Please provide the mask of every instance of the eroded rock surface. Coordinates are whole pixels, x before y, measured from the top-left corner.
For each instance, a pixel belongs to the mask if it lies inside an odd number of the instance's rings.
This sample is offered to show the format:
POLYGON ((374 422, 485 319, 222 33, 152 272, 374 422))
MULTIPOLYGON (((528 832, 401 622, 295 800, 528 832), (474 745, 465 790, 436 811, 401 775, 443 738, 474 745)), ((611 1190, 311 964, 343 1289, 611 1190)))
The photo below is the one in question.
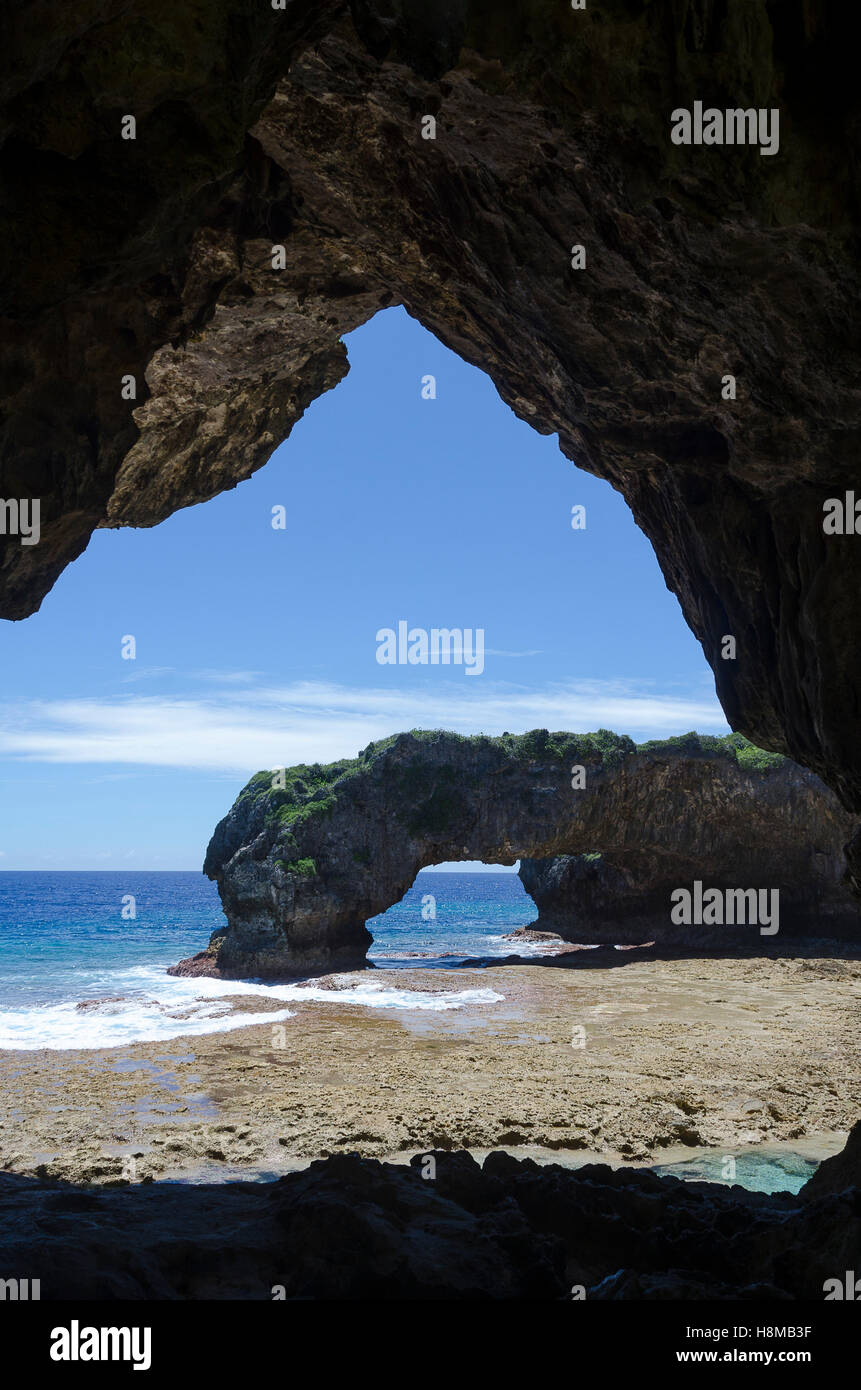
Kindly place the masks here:
POLYGON ((6 355, 0 426, 0 495, 42 498, 44 536, 38 547, 1 537, 0 612, 11 618, 30 614, 96 526, 150 525, 245 478, 268 458, 306 406, 347 370, 340 336, 386 304, 401 303, 458 353, 487 371, 512 409, 625 495, 714 670, 719 695, 732 727, 818 771, 853 810, 861 810, 858 654, 853 638, 861 556, 856 536, 823 536, 822 502, 856 487, 861 427, 857 246, 859 122, 851 5, 790 0, 605 0, 580 12, 538 0, 491 6, 483 0, 355 0, 352 5, 291 0, 282 12, 252 0, 211 0, 205 7, 110 0, 50 9, 30 0, 11 17, 0 82, 4 209, 0 222, 10 275, 0 297, 6 355), (671 144, 670 112, 694 102, 780 110, 780 152, 671 144), (137 141, 120 139, 121 116, 136 113, 137 141), (137 375, 137 402, 121 399, 122 374, 137 375), (587 269, 571 269, 572 245, 586 247, 587 269), (724 374, 737 377, 737 400, 721 398, 724 374), (736 660, 720 658, 724 634, 737 638, 736 660), (285 270, 270 269, 274 243, 286 248, 285 270), (424 115, 436 117, 436 140, 421 138, 424 115))
POLYGON ((407 732, 366 748, 355 760, 256 774, 213 833, 203 869, 218 885, 229 928, 214 935, 209 950, 174 968, 177 972, 273 976, 347 969, 363 964, 371 937, 364 923, 402 898, 423 866, 460 859, 512 864, 521 856, 537 859, 601 850, 641 874, 646 860, 654 865, 644 902, 632 891, 625 905, 630 923, 618 915, 589 919, 586 940, 643 940, 644 922, 651 937, 688 947, 750 945, 758 926, 673 925, 668 890, 701 881, 708 886, 778 889, 781 932, 821 936, 833 931, 857 934, 858 910, 841 882, 843 845, 854 825, 835 797, 814 775, 777 756, 763 755, 739 738, 689 737, 637 746, 628 737, 607 733, 577 735, 537 730, 523 736, 467 737, 441 732, 407 732))
POLYGON ((0 1169, 80 1183, 121 1181, 132 1153, 137 1180, 196 1182, 265 1175, 333 1153, 353 1152, 386 1161, 396 1154, 467 1148, 607 1161, 679 1161, 703 1147, 720 1156, 755 1145, 821 1159, 834 1151, 833 1136, 844 1136, 861 1114, 861 1037, 858 1026, 861 943, 803 943, 796 938, 783 954, 769 943, 755 954, 709 951, 572 950, 514 965, 499 958, 478 968, 442 969, 417 960, 412 968, 327 978, 330 989, 294 987, 285 1024, 272 1023, 285 1001, 246 993, 225 999, 233 1016, 254 1009, 260 1023, 197 1035, 187 1051, 143 1042, 116 1048, 0 1052, 0 1169), (407 1008, 368 1008, 368 1001, 394 988, 407 1008), (460 1007, 413 1008, 408 1005, 453 1002, 460 1007))

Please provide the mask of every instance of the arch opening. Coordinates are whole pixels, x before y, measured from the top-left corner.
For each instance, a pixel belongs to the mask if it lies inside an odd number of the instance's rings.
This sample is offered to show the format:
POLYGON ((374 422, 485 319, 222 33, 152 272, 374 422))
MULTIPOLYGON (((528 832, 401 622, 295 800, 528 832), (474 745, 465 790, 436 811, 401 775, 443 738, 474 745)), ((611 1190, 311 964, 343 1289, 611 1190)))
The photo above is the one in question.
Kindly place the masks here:
POLYGON ((453 967, 471 958, 504 956, 514 950, 510 935, 537 920, 537 908, 516 871, 520 863, 509 869, 481 861, 463 864, 432 865, 420 870, 400 902, 365 922, 374 939, 368 951, 368 962, 388 967, 453 967))

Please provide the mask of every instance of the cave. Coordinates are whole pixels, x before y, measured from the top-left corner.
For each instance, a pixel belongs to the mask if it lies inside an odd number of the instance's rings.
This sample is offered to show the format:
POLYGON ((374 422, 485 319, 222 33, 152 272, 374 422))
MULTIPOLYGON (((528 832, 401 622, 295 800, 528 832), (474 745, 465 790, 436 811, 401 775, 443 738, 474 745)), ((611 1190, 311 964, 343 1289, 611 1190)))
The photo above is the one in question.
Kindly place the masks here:
POLYGON ((26 5, 11 23, 18 67, 6 83, 3 239, 11 274, 0 298, 6 355, 0 459, 0 494, 41 497, 42 539, 37 547, 0 537, 0 615, 20 619, 33 611, 96 526, 149 526, 234 484, 262 465, 313 399, 345 374, 342 334, 398 302, 466 360, 483 368, 515 412, 624 494, 709 662, 730 727, 816 771, 854 812, 861 809, 852 615, 861 569, 853 537, 823 534, 823 503, 852 489, 858 445, 857 125, 847 7, 759 1, 720 10, 702 0, 611 1, 579 11, 516 1, 503 12, 478 0, 433 9, 410 0, 292 5, 272 13, 249 0, 217 0, 190 45, 183 16, 105 1, 88 21, 56 18, 47 49, 26 5), (673 146, 668 115, 706 86, 714 106, 781 108, 781 153, 766 160, 754 149, 673 146), (137 139, 122 140, 121 117, 135 112, 137 139), (586 269, 571 269, 573 243, 587 247, 586 269), (287 248, 285 269, 272 270, 273 245, 287 248), (721 396, 727 372, 738 382, 735 401, 721 396), (136 397, 123 400, 120 377, 134 376, 136 397), (115 54, 136 52, 134 70, 118 68, 115 54), (424 115, 435 116, 436 139, 422 138, 424 115), (721 657, 726 634, 736 638, 735 660, 721 657))
MULTIPOLYGON (((845 1119, 858 1031, 842 1009, 857 984, 857 902, 861 886, 859 672, 854 623, 861 570, 852 513, 861 433, 858 236, 859 106, 852 7, 834 0, 516 0, 283 0, 208 0, 208 4, 104 0, 50 7, 26 0, 9 17, 0 87, 4 269, 0 294, 0 618, 27 621, 99 529, 148 528, 233 488, 263 466, 309 407, 349 370, 343 335, 397 305, 489 378, 516 415, 624 497, 707 660, 734 742, 662 749, 539 729, 511 741, 408 732, 314 774, 316 785, 287 795, 258 773, 214 832, 205 867, 220 889, 228 924, 174 976, 243 983, 364 967, 370 918, 407 890, 421 866, 460 856, 520 864, 545 927, 566 940, 639 941, 673 888, 698 880, 781 890, 781 976, 832 1010, 822 1034, 804 1033, 813 1114, 826 1129, 845 1119), (675 144, 674 111, 780 112, 779 146, 675 144), (572 751, 598 789, 580 820, 572 810, 572 751), (472 776, 487 763, 510 791, 486 796, 472 776), (827 959, 810 943, 824 920, 839 948, 827 959), (775 761, 744 766, 749 747, 775 761)), ((435 1149, 439 1180, 336 1146, 369 1142, 354 1111, 351 1130, 326 1137, 328 1158, 272 1184, 104 1187, 121 1169, 109 1153, 73 1187, 45 1173, 0 1172, 5 1260, 40 1277, 47 1299, 257 1299, 420 1298, 640 1301, 655 1304, 678 1300, 811 1301, 847 1276, 858 1245, 859 1128, 798 1193, 767 1195, 670 1182, 632 1168, 541 1166, 497 1150, 480 1166, 446 1133, 404 1129, 397 1141, 435 1149)), ((701 1133, 708 1100, 686 1089, 696 1058, 680 1051, 638 1107, 654 1143, 701 1133)), ((791 1133, 798 1118, 775 1051, 762 1062, 767 1103, 738 1048, 731 1101, 791 1133)), ((289 1088, 296 1060, 260 1043, 229 1048, 218 1096, 248 1098, 247 1071, 289 1088)), ((245 1113, 220 1126, 213 1162, 244 1143, 245 1113)), ((589 1108, 552 1146, 583 1149, 595 1127, 589 1108)), ((717 990, 726 928, 698 939, 717 990)), ((660 1021, 660 1057, 676 1043, 660 1021)), ((335 1066, 319 1085, 341 1086, 335 1066)))

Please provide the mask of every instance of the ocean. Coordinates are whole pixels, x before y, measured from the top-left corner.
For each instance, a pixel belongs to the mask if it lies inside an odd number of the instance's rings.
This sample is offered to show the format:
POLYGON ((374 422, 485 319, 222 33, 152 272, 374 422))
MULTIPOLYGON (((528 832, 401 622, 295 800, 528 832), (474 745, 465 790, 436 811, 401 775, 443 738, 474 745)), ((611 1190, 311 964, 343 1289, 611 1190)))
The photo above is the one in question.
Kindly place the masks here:
MULTIPOLYGON (((333 993, 308 986, 175 978, 165 974, 167 966, 204 948, 212 931, 226 924, 215 885, 195 872, 42 872, 0 871, 0 1047, 26 1049, 103 1047, 220 1031, 259 1022, 259 1015, 230 1012, 225 995, 261 994, 286 1006, 296 996, 331 1001, 333 993), (79 1007, 95 999, 111 1001, 97 1010, 79 1007)), ((390 969, 419 965, 444 969, 472 956, 506 955, 514 949, 505 934, 534 920, 537 912, 516 874, 423 872, 401 902, 368 923, 375 940, 369 958, 390 969)), ((427 993, 385 985, 369 971, 351 991, 338 990, 338 1000, 376 1007, 442 1010, 500 998, 492 989, 427 993)), ((270 1022, 291 1016, 287 1008, 267 1016, 270 1022)))
MULTIPOLYGON (((284 1007, 266 1014, 268 1024, 291 1017, 290 1002, 298 998, 357 1003, 372 1008, 446 1011, 472 1003, 498 1002, 504 997, 492 989, 453 989, 430 993, 396 986, 397 970, 408 967, 453 968, 467 958, 503 956, 514 949, 506 934, 535 920, 536 909, 516 874, 421 872, 402 901, 367 923, 375 939, 368 957, 386 970, 357 976, 335 992, 307 984, 285 985, 168 977, 166 967, 204 947, 212 931, 225 923, 215 885, 195 872, 46 872, 0 871, 0 1048, 26 1050, 104 1048, 226 1031, 260 1022, 260 1013, 231 1011, 225 996, 262 995, 284 1007), (98 1009, 86 1005, 101 999, 98 1009)), ((796 1191, 818 1165, 785 1145, 768 1152, 738 1151, 736 1182, 757 1191, 796 1191)), ((687 1162, 654 1166, 656 1172, 692 1180, 722 1182, 726 1153, 701 1150, 687 1162)), ((518 943, 519 955, 542 950, 518 943)))

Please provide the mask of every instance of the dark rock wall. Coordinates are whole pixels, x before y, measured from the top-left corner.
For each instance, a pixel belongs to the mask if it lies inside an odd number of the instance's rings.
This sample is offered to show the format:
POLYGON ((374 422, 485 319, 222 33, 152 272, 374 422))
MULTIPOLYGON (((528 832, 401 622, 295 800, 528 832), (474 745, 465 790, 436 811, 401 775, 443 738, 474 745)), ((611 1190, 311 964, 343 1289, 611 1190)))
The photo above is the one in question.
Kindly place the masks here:
POLYGON ((803 832, 780 867, 757 834, 746 844, 735 844, 731 854, 717 854, 705 866, 673 851, 620 854, 595 853, 520 860, 519 877, 539 912, 530 929, 556 933, 566 941, 587 944, 609 941, 621 944, 637 944, 653 939, 665 943, 717 946, 751 943, 751 929, 681 927, 671 932, 668 920, 672 892, 680 888, 692 889, 692 880, 699 879, 704 890, 715 887, 723 892, 741 887, 767 891, 779 883, 792 882, 791 892, 781 892, 779 932, 770 941, 778 946, 781 934, 857 939, 861 922, 844 884, 845 855, 836 843, 830 852, 823 843, 807 844, 803 832))
MULTIPOLYGON (((839 882, 843 864, 841 847, 854 825, 835 797, 814 775, 781 758, 766 759, 762 769, 743 764, 753 751, 726 740, 696 737, 637 746, 626 736, 553 734, 540 730, 519 736, 469 738, 442 732, 400 734, 335 765, 287 769, 281 789, 265 771, 251 780, 213 834, 203 871, 216 880, 229 927, 199 956, 174 968, 181 973, 214 972, 229 976, 310 973, 361 966, 371 938, 364 923, 402 898, 423 866, 468 859, 512 865, 520 856, 541 860, 603 848, 614 862, 652 865, 648 878, 624 902, 631 921, 593 915, 586 940, 642 940, 644 923, 654 938, 694 949, 744 944, 756 950, 758 927, 687 926, 670 923, 670 886, 767 886, 780 892, 780 931, 820 936, 828 931, 858 935, 858 906, 839 882), (574 766, 583 768, 585 785, 572 788, 574 766)), ((543 899, 570 906, 567 896, 543 888, 533 896, 541 909, 543 899)))
MULTIPOLYGON (((340 5, 294 0, 283 15, 253 0, 167 5, 123 0, 94 0, 86 4, 22 3, 6 16, 0 71, 0 234, 4 249, 0 297, 0 399, 0 497, 40 497, 43 539, 34 547, 0 536, 0 614, 16 619, 34 611, 65 566, 84 549, 94 527, 106 524, 119 467, 140 436, 134 402, 121 398, 121 376, 136 375, 139 406, 150 392, 145 378, 157 349, 172 343, 179 353, 212 314, 231 267, 212 250, 212 226, 224 224, 247 236, 276 231, 286 218, 285 179, 274 178, 247 134, 299 44, 322 32, 340 5), (121 119, 134 113, 138 126, 136 140, 121 139, 121 119)), ((151 488, 134 524, 150 524, 239 480, 241 471, 207 486, 196 463, 176 488, 170 482, 178 464, 166 452, 154 466, 165 478, 151 488)), ((339 379, 345 368, 331 361, 296 365, 272 415, 274 431, 260 449, 261 464, 311 399, 339 379)), ((228 431, 231 421, 222 401, 218 427, 228 431)), ((175 402, 193 430, 188 400, 175 402)))
POLYGON ((10 273, 0 292, 5 357, 0 405, 0 496, 41 496, 44 540, 31 548, 7 537, 0 558, 0 613, 17 618, 32 612, 96 525, 147 525, 236 483, 264 462, 308 404, 347 370, 340 336, 386 304, 401 303, 464 358, 486 369, 511 408, 543 432, 558 431, 564 453, 623 491, 707 656, 730 724, 820 773, 854 811, 861 810, 855 603, 861 582, 858 537, 822 535, 822 502, 855 487, 861 430, 857 244, 859 113, 850 6, 835 0, 607 0, 576 13, 556 0, 355 1, 352 5, 291 0, 283 13, 252 0, 211 0, 168 7, 151 0, 100 0, 57 7, 30 0, 12 15, 0 76, 3 208, 0 223, 10 273), (780 108, 780 151, 672 145, 669 113, 698 99, 722 107, 780 108), (121 401, 119 377, 137 374, 138 403, 121 401), (119 139, 120 116, 137 115, 137 142, 119 139), (286 245, 286 270, 270 269, 271 244, 286 245), (738 400, 721 399, 723 374, 737 376, 738 400), (422 115, 436 115, 437 140, 420 138, 422 115), (571 270, 570 247, 586 246, 587 269, 571 270), (724 634, 737 638, 736 659, 720 657, 724 634))

